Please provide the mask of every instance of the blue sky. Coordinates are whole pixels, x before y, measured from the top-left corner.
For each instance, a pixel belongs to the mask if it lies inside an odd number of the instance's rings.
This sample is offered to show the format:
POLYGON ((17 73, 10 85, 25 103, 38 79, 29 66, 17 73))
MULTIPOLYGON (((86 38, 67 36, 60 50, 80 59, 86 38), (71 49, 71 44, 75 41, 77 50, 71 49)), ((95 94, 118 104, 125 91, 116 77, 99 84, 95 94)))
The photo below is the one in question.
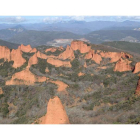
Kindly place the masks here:
POLYGON ((138 21, 140 21, 140 16, 0 16, 0 23, 16 24, 19 23, 54 23, 58 22, 74 20, 79 21, 88 21, 86 22, 93 21, 117 21, 119 22, 127 20, 138 21))

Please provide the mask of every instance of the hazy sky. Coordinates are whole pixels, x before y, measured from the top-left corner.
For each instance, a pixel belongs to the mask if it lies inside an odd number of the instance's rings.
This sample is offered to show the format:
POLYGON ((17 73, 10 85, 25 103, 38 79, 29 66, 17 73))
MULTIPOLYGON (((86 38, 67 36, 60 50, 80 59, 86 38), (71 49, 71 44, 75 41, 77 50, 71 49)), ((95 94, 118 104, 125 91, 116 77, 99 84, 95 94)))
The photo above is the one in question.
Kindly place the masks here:
POLYGON ((11 23, 9 24, 14 23, 12 24, 21 23, 54 23, 58 22, 74 20, 79 21, 88 21, 86 22, 91 21, 117 21, 119 22, 127 20, 138 21, 140 21, 140 16, 0 16, 0 23, 11 23))

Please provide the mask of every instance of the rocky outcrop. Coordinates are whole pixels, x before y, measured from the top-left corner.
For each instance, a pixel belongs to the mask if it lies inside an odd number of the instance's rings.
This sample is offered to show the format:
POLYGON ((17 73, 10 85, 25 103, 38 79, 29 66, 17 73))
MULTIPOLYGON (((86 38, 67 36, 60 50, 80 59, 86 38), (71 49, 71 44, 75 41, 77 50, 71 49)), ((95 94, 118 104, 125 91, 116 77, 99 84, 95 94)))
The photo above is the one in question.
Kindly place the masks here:
POLYGON ((140 77, 137 84, 137 87, 135 93, 135 94, 140 96, 140 77))
POLYGON ((85 55, 85 59, 90 59, 94 60, 97 64, 100 64, 101 60, 102 62, 102 57, 98 54, 94 52, 96 51, 92 50, 91 50, 88 52, 89 53, 85 55))
POLYGON ((46 67, 45 72, 48 73, 49 71, 48 67, 46 67))
POLYGON ((57 91, 60 92, 62 92, 67 93, 66 89, 68 86, 68 85, 61 81, 57 81, 59 80, 55 81, 49 81, 52 83, 56 84, 58 87, 57 91))
POLYGON ((10 49, 9 48, 4 46, 0 46, 0 59, 4 59, 6 61, 10 61, 10 49))
POLYGON ((132 58, 132 56, 126 53, 122 52, 101 52, 100 55, 105 58, 109 58, 112 60, 109 62, 114 63, 112 62, 117 62, 120 58, 124 58, 129 59, 127 58, 132 58))
POLYGON ((38 49, 34 48, 29 52, 32 53, 36 53, 38 51, 36 50, 38 49))
POLYGON ((35 75, 34 74, 30 72, 29 68, 27 68, 22 71, 18 72, 13 75, 11 80, 6 81, 6 85, 34 85, 35 82, 45 82, 46 81, 46 77, 42 77, 35 75))
POLYGON ((22 57, 22 53, 21 50, 17 49, 15 50, 14 48, 11 53, 11 60, 14 61, 13 67, 16 68, 20 67, 27 61, 22 57))
POLYGON ((73 60, 75 57, 73 50, 70 46, 67 46, 66 50, 58 56, 59 59, 63 59, 64 60, 68 59, 73 60))
POLYGON ((31 56, 28 62, 28 67, 30 67, 30 66, 38 63, 38 60, 36 52, 32 57, 31 56))
POLYGON ((37 57, 43 59, 47 59, 48 58, 47 55, 44 54, 39 51, 37 53, 37 57))
POLYGON ((71 67, 71 65, 70 61, 62 61, 58 59, 50 58, 48 58, 47 61, 47 63, 49 63, 57 67, 62 67, 60 66, 67 67, 71 67))
POLYGON ((123 72, 126 71, 131 71, 132 69, 132 67, 130 65, 131 61, 126 60, 128 59, 123 60, 122 57, 116 64, 114 70, 115 71, 123 72))
POLYGON ((3 91, 1 87, 0 88, 0 95, 3 94, 3 91))
POLYGON ((49 100, 47 107, 47 114, 41 118, 40 118, 38 122, 41 124, 69 124, 69 120, 63 105, 62 104, 59 98, 57 96, 55 97, 54 98, 49 100))
POLYGON ((91 49, 91 46, 89 46, 85 43, 82 41, 72 41, 71 44, 71 48, 74 50, 79 50, 81 54, 82 53, 86 53, 90 51, 89 50, 91 49))
POLYGON ((52 52, 55 52, 57 49, 53 47, 54 48, 49 48, 44 51, 46 52, 50 52, 48 51, 52 52))
POLYGON ((25 46, 22 44, 20 44, 22 45, 17 48, 24 52, 29 53, 31 50, 32 52, 32 49, 30 45, 25 46))
POLYGON ((79 71, 78 76, 81 76, 86 75, 84 73, 80 72, 79 71))
POLYGON ((137 62, 134 69, 133 73, 137 73, 140 72, 140 62, 137 62))

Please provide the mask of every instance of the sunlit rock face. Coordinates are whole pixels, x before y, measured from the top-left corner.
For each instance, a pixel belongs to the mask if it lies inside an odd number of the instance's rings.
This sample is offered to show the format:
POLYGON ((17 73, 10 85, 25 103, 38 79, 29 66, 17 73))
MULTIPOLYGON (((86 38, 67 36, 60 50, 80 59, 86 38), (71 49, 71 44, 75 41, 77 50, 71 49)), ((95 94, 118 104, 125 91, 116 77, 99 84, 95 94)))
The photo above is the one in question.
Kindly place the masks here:
POLYGON ((23 70, 14 74, 10 80, 6 81, 6 85, 34 85, 35 82, 45 82, 46 81, 46 77, 43 77, 35 75, 34 74, 30 72, 29 68, 27 68, 23 70))
POLYGON ((100 55, 105 58, 110 58, 111 60, 110 61, 111 63, 116 62, 121 58, 127 58, 125 59, 132 58, 132 56, 126 53, 122 52, 101 52, 100 55))
POLYGON ((67 124, 71 123, 69 121, 69 119, 64 108, 64 107, 61 102, 59 98, 57 96, 55 97, 54 98, 49 100, 47 107, 47 111, 46 115, 39 119, 39 123, 42 124, 67 124))
POLYGON ((114 70, 115 71, 123 72, 126 71, 131 71, 132 69, 132 67, 130 65, 131 61, 126 60, 128 59, 123 60, 122 57, 116 64, 114 70))
POLYGON ((67 46, 66 50, 62 53, 60 54, 58 58, 61 59, 65 60, 68 59, 73 60, 75 57, 73 49, 69 46, 67 46))
POLYGON ((30 53, 34 53, 38 51, 36 50, 38 49, 34 48, 30 51, 30 53))
POLYGON ((94 60, 97 64, 101 64, 99 63, 103 60, 102 59, 101 55, 100 55, 96 53, 95 52, 94 50, 90 50, 85 56, 85 59, 90 59, 94 60))
POLYGON ((22 53, 21 50, 17 49, 15 50, 14 48, 11 53, 11 60, 14 61, 13 67, 16 68, 20 67, 27 61, 22 57, 22 53))
POLYGON ((140 72, 140 62, 137 62, 134 69, 133 73, 137 73, 140 72))
POLYGON ((71 44, 71 48, 74 50, 79 50, 81 54, 82 53, 86 53, 90 51, 89 50, 91 49, 91 46, 89 46, 82 41, 72 41, 71 44))
POLYGON ((28 67, 30 67, 30 66, 38 63, 38 60, 36 52, 32 57, 31 56, 28 62, 28 67))
POLYGON ((30 45, 25 46, 22 44, 20 44, 22 45, 17 48, 24 52, 29 53, 31 50, 32 52, 32 49, 30 45))
POLYGON ((71 67, 71 65, 70 61, 62 61, 58 59, 50 58, 48 58, 47 61, 47 63, 49 63, 57 67, 62 67, 60 66, 67 67, 71 67))
POLYGON ((47 55, 44 54, 39 51, 37 53, 37 57, 43 59, 47 59, 48 58, 47 55))
POLYGON ((135 93, 136 94, 140 96, 140 77, 137 84, 137 87, 135 93))
POLYGON ((0 59, 4 59, 6 61, 10 61, 10 49, 9 48, 4 46, 0 46, 0 59))

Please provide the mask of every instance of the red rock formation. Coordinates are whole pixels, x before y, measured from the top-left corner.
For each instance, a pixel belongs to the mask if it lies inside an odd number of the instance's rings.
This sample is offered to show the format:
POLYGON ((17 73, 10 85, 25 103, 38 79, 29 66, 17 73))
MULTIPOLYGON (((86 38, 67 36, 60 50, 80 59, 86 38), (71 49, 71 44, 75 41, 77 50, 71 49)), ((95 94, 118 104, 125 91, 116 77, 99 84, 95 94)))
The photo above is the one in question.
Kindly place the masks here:
POLYGON ((124 71, 131 71, 132 69, 132 67, 130 65, 131 61, 126 60, 128 59, 123 60, 122 57, 116 64, 114 70, 115 71, 123 72, 124 71))
POLYGON ((63 59, 64 60, 68 59, 73 60, 75 57, 73 50, 70 46, 67 46, 66 50, 58 56, 59 59, 63 59))
POLYGON ((86 74, 81 72, 80 72, 79 71, 78 76, 82 76, 86 74))
POLYGON ((43 59, 47 59, 48 58, 47 55, 44 54, 39 51, 37 53, 37 57, 43 59))
POLYGON ((11 53, 11 60, 14 61, 13 67, 15 68, 20 67, 27 61, 22 57, 22 52, 18 49, 14 50, 14 48, 11 53))
POLYGON ((137 87, 135 93, 135 94, 140 95, 140 77, 137 84, 137 87))
POLYGON ((121 58, 132 58, 132 56, 126 53, 122 52, 101 52, 100 55, 105 58, 109 58, 112 60, 110 61, 111 63, 116 62, 121 58))
POLYGON ((87 66, 86 61, 83 66, 86 68, 87 68, 87 66))
POLYGON ((96 63, 100 64, 101 60, 102 62, 102 57, 98 54, 94 52, 96 51, 92 50, 91 50, 88 52, 89 53, 85 55, 85 59, 91 59, 95 61, 96 63))
POLYGON ((36 52, 32 57, 31 56, 28 62, 28 67, 30 67, 30 66, 38 63, 38 60, 36 52))
POLYGON ((49 81, 52 83, 56 84, 58 87, 57 91, 60 92, 65 92, 63 93, 67 94, 66 87, 67 89, 68 85, 61 81, 57 80, 58 81, 49 81))
POLYGON ((92 46, 87 46, 87 44, 86 44, 82 41, 72 41, 71 44, 71 48, 74 50, 78 50, 82 53, 86 53, 89 52, 89 51, 91 47, 92 46))
POLYGON ((50 52, 48 51, 52 52, 55 52, 57 49, 53 47, 54 48, 49 48, 44 51, 46 52, 50 52))
POLYGON ((36 82, 42 82, 46 81, 46 77, 42 77, 35 75, 34 74, 30 72, 29 68, 27 68, 23 70, 19 72, 18 72, 13 75, 11 80, 6 81, 6 85, 32 85, 36 82))
POLYGON ((29 53, 31 50, 32 52, 32 49, 30 45, 25 46, 22 44, 20 44, 22 45, 17 48, 24 52, 29 53))
POLYGON ((0 88, 0 95, 3 94, 3 91, 1 87, 0 88))
POLYGON ((136 62, 135 68, 133 73, 137 73, 140 72, 140 62, 138 62, 137 64, 136 62))
POLYGON ((38 51, 36 50, 38 49, 34 48, 29 52, 32 53, 36 53, 38 51))
POLYGON ((49 100, 47 108, 47 114, 41 118, 39 119, 39 123, 42 124, 69 124, 69 120, 65 110, 59 98, 57 96, 55 97, 54 98, 49 100))
POLYGON ((48 67, 46 67, 45 72, 48 73, 49 71, 48 67))
POLYGON ((10 61, 10 49, 9 48, 4 46, 0 46, 0 59, 4 59, 6 61, 10 61))
POLYGON ((59 48, 57 49, 61 51, 64 50, 63 46, 59 46, 61 47, 57 47, 59 48))
POLYGON ((67 67, 71 67, 71 65, 70 61, 63 61, 56 59, 52 58, 48 58, 47 61, 49 63, 56 66, 57 67, 62 67, 60 66, 67 67))

